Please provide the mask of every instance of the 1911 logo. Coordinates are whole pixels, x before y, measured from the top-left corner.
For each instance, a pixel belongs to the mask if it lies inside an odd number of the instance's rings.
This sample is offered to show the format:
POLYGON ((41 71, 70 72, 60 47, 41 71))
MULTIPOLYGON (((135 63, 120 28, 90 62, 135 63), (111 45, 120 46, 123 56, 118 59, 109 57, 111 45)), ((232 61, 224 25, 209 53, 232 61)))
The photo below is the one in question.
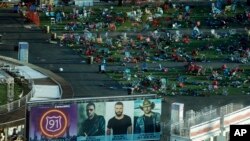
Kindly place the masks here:
POLYGON ((250 137, 250 125, 230 125, 230 141, 247 141, 250 137))
POLYGON ((39 123, 42 134, 46 136, 47 137, 51 138, 55 138, 59 137, 65 133, 68 123, 67 116, 61 111, 56 109, 52 109, 44 113, 41 118, 39 123))

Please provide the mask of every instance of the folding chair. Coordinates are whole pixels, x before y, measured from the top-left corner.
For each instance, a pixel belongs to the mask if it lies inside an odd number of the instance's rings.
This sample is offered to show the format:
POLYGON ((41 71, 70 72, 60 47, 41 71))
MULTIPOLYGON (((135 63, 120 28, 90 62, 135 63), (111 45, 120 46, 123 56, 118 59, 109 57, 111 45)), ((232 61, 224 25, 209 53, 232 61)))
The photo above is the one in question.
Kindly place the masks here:
POLYGON ((51 24, 55 24, 56 22, 54 17, 52 17, 51 19, 50 17, 51 23, 51 24))

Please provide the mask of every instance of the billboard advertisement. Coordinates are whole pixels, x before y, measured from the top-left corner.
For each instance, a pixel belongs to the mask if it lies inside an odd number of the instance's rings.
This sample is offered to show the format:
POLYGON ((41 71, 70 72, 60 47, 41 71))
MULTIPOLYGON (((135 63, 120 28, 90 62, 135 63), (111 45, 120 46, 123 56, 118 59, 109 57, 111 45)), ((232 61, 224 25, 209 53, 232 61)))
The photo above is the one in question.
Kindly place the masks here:
POLYGON ((161 123, 161 99, 146 99, 142 100, 136 100, 134 106, 134 122, 135 120, 134 127, 134 135, 133 139, 136 140, 147 140, 151 139, 152 140, 156 140, 160 139, 161 126, 160 121, 161 123))
POLYGON ((88 103, 78 103, 78 129, 77 140, 81 141, 90 140, 94 140, 98 141, 99 140, 103 140, 105 137, 105 122, 106 124, 105 117, 105 113, 106 111, 105 106, 105 102, 99 102, 93 103, 95 102, 90 102, 88 103))
POLYGON ((77 132, 77 113, 76 109, 77 109, 76 104, 66 104, 62 105, 53 106, 49 105, 42 105, 38 107, 31 107, 30 113, 29 130, 29 140, 32 141, 44 141, 48 139, 53 139, 63 141, 69 140, 75 138, 76 138, 77 132))
POLYGON ((134 141, 143 140, 160 140, 161 126, 160 122, 161 118, 161 99, 154 99, 141 99, 122 101, 93 102, 90 101, 86 102, 77 102, 66 104, 68 103, 55 106, 47 105, 42 104, 38 106, 34 106, 30 108, 29 127, 29 141, 43 141, 47 140, 60 141, 126 141, 136 140, 134 141))

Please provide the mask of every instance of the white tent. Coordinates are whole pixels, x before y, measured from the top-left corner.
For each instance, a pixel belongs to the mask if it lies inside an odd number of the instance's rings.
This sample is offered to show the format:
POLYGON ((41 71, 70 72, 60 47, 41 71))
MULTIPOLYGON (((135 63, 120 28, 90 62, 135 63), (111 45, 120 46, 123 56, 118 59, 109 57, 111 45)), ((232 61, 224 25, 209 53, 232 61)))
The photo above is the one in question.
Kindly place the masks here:
POLYGON ((47 78, 47 76, 31 68, 27 66, 16 66, 15 68, 20 71, 21 75, 25 77, 25 79, 36 79, 47 78))
POLYGON ((60 89, 59 86, 55 85, 34 85, 35 92, 32 97, 30 101, 42 100, 55 99, 60 99, 61 97, 60 89))

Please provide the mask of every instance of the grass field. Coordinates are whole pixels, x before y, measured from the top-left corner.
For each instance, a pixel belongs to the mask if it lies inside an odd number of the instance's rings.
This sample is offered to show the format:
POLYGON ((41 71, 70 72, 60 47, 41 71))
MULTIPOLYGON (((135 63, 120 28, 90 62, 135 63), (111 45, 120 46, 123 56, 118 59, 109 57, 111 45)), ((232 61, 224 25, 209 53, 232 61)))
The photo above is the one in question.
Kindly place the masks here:
MULTIPOLYGON (((20 85, 19 83, 15 83, 14 86, 14 101, 20 99, 19 95, 23 92, 24 95, 23 96, 28 93, 30 89, 29 89, 27 85, 25 84, 20 85)), ((5 84, 0 84, 0 105, 2 105, 6 104, 8 100, 7 97, 7 85, 5 84)))
POLYGON ((137 93, 150 93, 152 92, 165 95, 192 95, 196 96, 215 95, 223 95, 223 90, 225 90, 228 95, 233 95, 250 94, 250 82, 249 84, 250 78, 249 76, 250 72, 250 66, 241 66, 244 70, 244 72, 240 72, 235 76, 231 77, 223 75, 223 72, 218 68, 213 68, 213 70, 218 70, 219 74, 222 79, 218 81, 219 85, 219 89, 214 89, 210 92, 208 86, 212 85, 213 79, 210 79, 212 73, 210 69, 211 68, 207 68, 206 73, 203 75, 190 74, 186 72, 185 67, 169 68, 167 73, 162 71, 156 70, 150 70, 146 72, 142 71, 138 71, 137 69, 131 69, 131 80, 126 80, 126 78, 123 71, 108 71, 107 74, 113 79, 117 80, 121 85, 126 86, 130 86, 135 87, 139 86, 139 88, 134 90, 137 93), (166 90, 161 90, 160 88, 162 84, 159 80, 163 78, 166 79, 166 90), (146 80, 150 75, 153 79, 147 84, 147 88, 142 86, 143 81, 146 80), (181 82, 185 85, 183 87, 179 85, 181 82), (177 79, 181 77, 185 79, 183 80, 177 79), (237 85, 234 83, 238 81, 240 83, 237 85))
MULTIPOLYGON (((164 12, 163 16, 153 19, 160 23, 155 26, 154 23, 146 20, 150 16, 147 14, 142 14, 141 22, 135 26, 135 22, 127 17, 127 13, 140 8, 138 6, 129 6, 117 7, 115 5, 111 11, 111 6, 100 6, 86 7, 87 11, 90 8, 93 12, 89 18, 68 19, 64 19, 62 23, 50 24, 50 17, 46 17, 45 13, 41 13, 41 25, 44 29, 45 24, 51 26, 51 32, 55 32, 60 36, 65 33, 72 33, 83 34, 84 27, 84 23, 103 22, 106 20, 102 15, 102 9, 109 9, 109 14, 112 18, 112 22, 115 22, 117 29, 114 31, 109 31, 108 27, 101 28, 96 30, 91 30, 92 33, 105 32, 116 33, 131 32, 135 35, 129 37, 129 41, 133 39, 135 46, 132 48, 130 42, 121 42, 118 35, 113 37, 113 47, 108 46, 106 43, 96 43, 96 41, 92 41, 93 48, 91 56, 95 58, 106 59, 109 64, 116 65, 124 61, 125 54, 126 50, 130 53, 130 57, 135 58, 145 55, 143 62, 152 63, 176 62, 177 61, 184 62, 188 61, 201 62, 223 62, 229 59, 233 52, 238 51, 237 48, 243 44, 246 46, 250 45, 249 39, 246 38, 246 33, 244 32, 233 34, 229 33, 230 29, 243 28, 250 25, 250 21, 241 22, 237 22, 239 15, 245 12, 246 7, 238 6, 235 12, 229 11, 221 14, 216 17, 216 19, 226 20, 227 22, 226 26, 220 27, 211 27, 207 24, 210 19, 213 19, 213 14, 211 14, 211 7, 191 7, 189 20, 185 20, 179 16, 184 14, 184 9, 179 8, 179 9, 170 8, 164 12), (145 38, 152 35, 150 33, 156 29, 165 31, 174 30, 171 25, 175 22, 181 25, 178 30, 189 30, 190 34, 197 21, 201 21, 200 29, 206 29, 209 31, 213 28, 217 30, 224 30, 220 37, 209 34, 201 40, 193 39, 190 35, 186 35, 189 39, 189 43, 184 43, 182 40, 185 34, 181 35, 179 40, 166 41, 165 38, 157 41, 152 37, 150 43, 145 43, 145 38), (64 29, 65 25, 71 22, 75 22, 78 24, 78 28, 74 31, 64 29), (145 35, 143 40, 137 39, 137 35, 140 34, 146 23, 150 28, 142 33, 145 35), (120 23, 115 20, 117 17, 127 19, 124 23, 120 23), (98 50, 103 49, 101 48, 109 50, 108 53, 104 53, 98 50), (173 55, 178 55, 178 60, 172 58, 173 55), (162 52, 164 53, 164 58, 160 57, 162 52)), ((249 93, 249 76, 250 66, 241 66, 244 68, 244 72, 239 72, 236 76, 230 77, 220 74, 223 80, 219 80, 219 89, 215 89, 212 91, 208 91, 208 85, 212 85, 212 80, 208 79, 211 74, 211 70, 206 66, 202 66, 207 68, 206 75, 195 76, 195 75, 187 74, 185 68, 168 68, 169 72, 165 73, 161 71, 150 70, 146 72, 142 72, 135 68, 130 68, 132 77, 131 80, 125 80, 122 71, 112 71, 106 72, 110 77, 125 86, 135 86, 139 84, 140 88, 136 89, 136 92, 141 93, 150 93, 152 92, 161 94, 174 95, 178 94, 185 95, 215 95, 220 95, 227 91, 229 95, 232 94, 245 94, 249 93), (160 85, 159 80, 164 77, 167 81, 166 86, 166 90, 159 90, 160 85), (177 80, 177 76, 182 76, 186 78, 183 87, 179 86, 179 81, 177 80), (143 82, 150 75, 155 79, 149 82, 143 82), (142 83, 148 83, 147 86, 142 87, 142 83), (233 84, 239 82, 242 84, 240 85, 233 84)), ((71 48, 77 52, 86 60, 89 56, 85 54, 86 50, 86 45, 72 41, 64 41, 65 45, 71 48)), ((72 7, 59 7, 54 10, 56 11, 63 10, 67 16, 68 15, 73 12, 72 7)), ((155 12, 157 8, 151 5, 147 7, 151 12, 155 12)), ((143 12, 145 10, 145 6, 141 8, 143 12)), ((76 7, 81 11, 83 7, 76 7)))

